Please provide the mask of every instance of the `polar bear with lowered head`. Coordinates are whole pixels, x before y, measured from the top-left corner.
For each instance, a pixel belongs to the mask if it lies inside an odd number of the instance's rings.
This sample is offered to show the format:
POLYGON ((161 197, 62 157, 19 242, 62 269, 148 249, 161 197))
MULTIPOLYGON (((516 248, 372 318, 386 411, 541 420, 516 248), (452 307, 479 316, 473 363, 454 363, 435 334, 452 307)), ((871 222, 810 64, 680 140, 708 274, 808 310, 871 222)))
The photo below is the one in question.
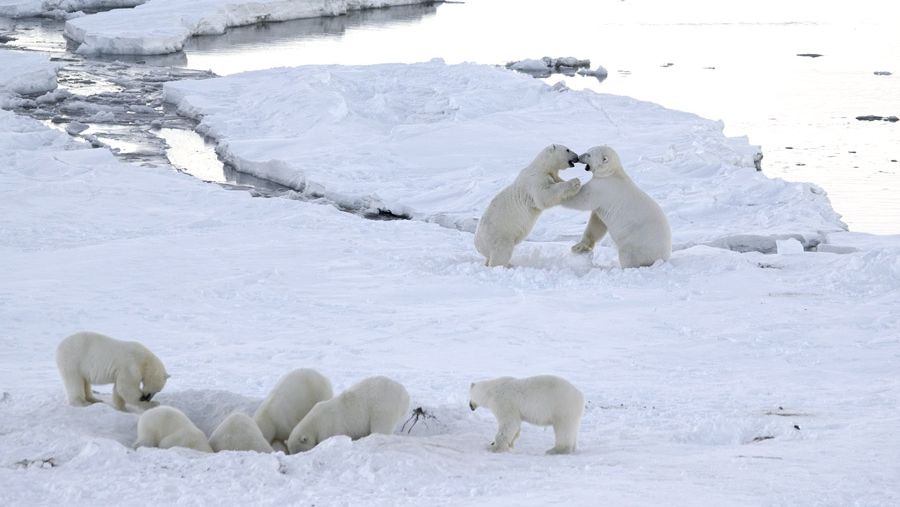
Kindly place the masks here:
POLYGON ((276 385, 254 414, 254 421, 262 433, 264 438, 275 450, 286 451, 285 443, 294 428, 318 402, 332 398, 333 392, 330 381, 320 373, 313 369, 301 368, 285 374, 276 385))
POLYGON ((156 405, 151 399, 165 386, 168 376, 162 361, 144 346, 137 342, 117 340, 98 333, 88 332, 80 332, 65 338, 59 345, 56 352, 56 362, 65 387, 68 401, 73 406, 84 406, 101 401, 92 394, 92 384, 106 384, 113 383, 112 402, 116 409, 125 411, 126 403, 146 409, 156 405))
POLYGON ((209 444, 215 452, 226 451, 253 451, 261 453, 272 453, 273 449, 252 418, 243 413, 236 412, 229 415, 213 432, 209 438, 209 444))
POLYGON ((397 382, 381 375, 364 379, 349 388, 336 397, 316 404, 304 418, 295 427, 288 438, 287 445, 291 454, 309 450, 328 438, 338 435, 346 435, 355 440, 375 433, 392 434, 399 422, 409 409, 409 396, 405 388, 397 382))
POLYGON ((168 406, 159 406, 144 412, 139 419, 137 429, 138 438, 134 445, 135 448, 142 447, 155 447, 165 449, 176 447, 184 447, 203 452, 213 452, 204 432, 195 426, 187 416, 178 409, 168 406))
POLYGON ((498 430, 490 449, 495 452, 505 452, 512 448, 520 433, 520 429, 522 421, 539 426, 553 426, 555 436, 555 446, 546 452, 550 454, 560 454, 571 453, 575 451, 580 424, 584 408, 584 398, 581 392, 565 379, 550 374, 519 379, 506 377, 471 383, 469 408, 473 411, 482 406, 488 408, 494 415, 498 423, 498 430))
POLYGON ((589 221, 580 242, 572 247, 573 253, 586 253, 591 251, 596 243, 608 232, 617 246, 620 266, 626 268, 649 266, 660 260, 668 260, 671 254, 671 232, 667 219, 659 205, 636 185, 624 171, 618 155, 613 149, 607 146, 595 146, 580 156, 580 161, 586 164, 586 170, 592 172, 593 176, 574 197, 563 202, 563 207, 591 211, 589 221))
POLYGON ((531 163, 522 170, 514 182, 503 190, 492 200, 478 224, 475 234, 475 244, 477 251, 486 258, 486 266, 507 266, 511 258, 514 248, 528 236, 542 211, 559 204, 577 193, 581 184, 578 179, 562 180, 559 175, 559 171, 571 167, 578 161, 578 156, 565 146, 554 144, 543 149, 531 163))

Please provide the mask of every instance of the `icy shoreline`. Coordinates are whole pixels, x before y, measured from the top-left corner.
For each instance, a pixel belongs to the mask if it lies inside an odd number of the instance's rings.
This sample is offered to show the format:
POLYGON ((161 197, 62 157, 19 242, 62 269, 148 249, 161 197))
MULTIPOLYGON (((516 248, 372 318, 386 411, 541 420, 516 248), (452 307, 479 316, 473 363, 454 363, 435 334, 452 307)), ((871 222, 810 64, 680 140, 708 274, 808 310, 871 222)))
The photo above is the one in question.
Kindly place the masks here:
POLYGON ((337 16, 355 10, 435 2, 431 0, 267 0, 255 1, 233 0, 151 0, 132 9, 119 9, 76 18, 66 22, 64 35, 80 45, 76 51, 81 54, 118 54, 151 55, 173 53, 181 50, 188 38, 195 35, 222 34, 229 27, 316 17, 337 16))
MULTIPOLYGON (((771 179, 754 170, 758 150, 744 139, 724 137, 721 123, 627 98, 584 91, 556 90, 526 76, 488 66, 468 64, 450 65, 435 61, 413 65, 313 66, 252 72, 199 82, 166 83, 163 98, 200 122, 199 132, 218 140, 218 155, 240 171, 302 191, 314 191, 337 200, 429 221, 471 232, 484 207, 545 144, 563 143, 578 151, 600 143, 616 147, 632 177, 661 203, 672 225, 675 244, 681 249, 695 244, 728 243, 732 237, 760 237, 760 248, 770 248, 775 235, 796 235, 808 248, 821 241, 825 232, 846 230, 823 191, 814 185, 771 179)), ((531 238, 542 240, 579 237, 585 218, 565 210, 550 210, 541 220, 531 238)), ((583 170, 564 171, 563 178, 587 177, 583 170)))

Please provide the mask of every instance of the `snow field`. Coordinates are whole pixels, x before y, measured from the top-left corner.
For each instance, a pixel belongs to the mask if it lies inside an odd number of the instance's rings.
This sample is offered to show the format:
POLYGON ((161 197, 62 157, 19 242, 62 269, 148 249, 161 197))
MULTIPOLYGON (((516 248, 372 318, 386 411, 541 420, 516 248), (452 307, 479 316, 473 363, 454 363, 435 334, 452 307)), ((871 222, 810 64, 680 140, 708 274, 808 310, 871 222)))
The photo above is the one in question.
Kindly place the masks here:
MULTIPOLYGON (((349 505, 534 505, 561 504, 894 505, 899 503, 900 445, 895 437, 900 388, 896 375, 900 320, 900 238, 843 233, 817 233, 830 247, 851 253, 745 254, 701 245, 677 250, 668 263, 649 269, 618 270, 613 247, 598 244, 593 258, 572 256, 549 222, 544 237, 518 246, 511 269, 486 269, 472 245, 472 234, 422 221, 368 221, 325 205, 282 199, 255 199, 177 173, 119 163, 107 150, 87 148, 33 120, 0 111, 0 471, 4 504, 223 503, 349 505), (367 375, 385 374, 405 384, 413 401, 437 416, 404 435, 331 439, 302 455, 231 453, 203 455, 187 450, 132 449, 138 414, 117 412, 107 405, 68 407, 52 355, 60 339, 83 328, 142 342, 164 361, 172 376, 157 401, 182 409, 207 435, 233 409, 250 413, 284 372, 303 366, 318 368, 340 391, 367 375), (525 376, 543 373, 561 375, 579 388, 588 400, 576 455, 546 456, 553 430, 524 425, 514 452, 497 456, 486 449, 497 427, 490 413, 467 409, 469 382, 501 375, 525 376)), ((693 180, 695 222, 677 221, 698 238, 738 232, 753 223, 763 235, 812 229, 812 215, 834 225, 823 195, 797 201, 807 187, 764 179, 750 167, 737 166, 713 124, 682 113, 668 113, 695 123, 682 142, 704 147, 703 155, 675 149, 671 165, 640 161, 637 152, 652 147, 652 132, 626 146, 635 167, 703 172, 722 189, 742 178, 761 191, 742 196, 759 214, 707 216, 730 208, 703 194, 702 179, 693 180)), ((294 119, 264 116, 269 98, 259 94, 259 117, 229 117, 260 137, 294 119)), ((400 126, 390 161, 374 167, 394 170, 411 157, 427 161, 427 142, 416 152, 400 126)), ((421 214, 427 199, 378 173, 369 183, 387 196, 422 198, 408 203, 421 214)), ((674 175, 651 186, 643 170, 630 172, 672 211, 677 209, 674 175)), ((204 124, 227 140, 241 131, 210 98, 204 124)), ((512 163, 482 168, 495 187, 508 180, 529 154, 524 148, 512 163)), ((358 196, 354 181, 310 170, 308 180, 358 196)), ((348 157, 379 145, 363 136, 351 152, 325 143, 321 156, 348 157)), ((516 115, 510 109, 492 120, 528 130, 537 108, 516 115)), ((568 133, 552 112, 542 112, 552 134, 578 136, 578 119, 568 133)), ((438 191, 460 183, 440 172, 424 172, 438 191)), ((456 194, 474 216, 487 188, 480 195, 456 194)), ((503 153, 518 142, 495 137, 491 144, 503 153)), ((384 110, 409 118, 401 103, 384 110)), ((489 155, 488 143, 466 147, 489 155)), ((610 98, 639 109, 648 105, 610 98)), ((713 195, 736 197, 734 188, 713 195)), ((468 156, 458 148, 449 157, 468 156)))

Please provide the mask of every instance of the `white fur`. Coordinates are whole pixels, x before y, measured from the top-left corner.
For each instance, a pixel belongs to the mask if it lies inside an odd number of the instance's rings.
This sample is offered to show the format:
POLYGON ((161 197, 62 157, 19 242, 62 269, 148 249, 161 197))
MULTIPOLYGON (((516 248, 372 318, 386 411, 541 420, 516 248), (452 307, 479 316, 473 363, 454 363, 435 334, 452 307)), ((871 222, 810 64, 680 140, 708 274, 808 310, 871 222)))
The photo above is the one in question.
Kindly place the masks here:
POLYGON ((83 406, 101 401, 93 397, 92 384, 114 384, 112 396, 113 405, 120 410, 125 410, 127 403, 147 409, 158 404, 149 399, 164 388, 168 375, 163 364, 156 356, 140 343, 136 342, 116 340, 98 333, 82 332, 66 337, 59 345, 56 352, 56 360, 66 391, 68 402, 75 406, 83 406))
POLYGON ((392 434, 398 423, 409 410, 409 395, 401 384, 382 376, 378 376, 365 379, 352 386, 335 398, 318 403, 292 431, 286 443, 291 454, 311 449, 321 442, 333 436, 344 435, 357 439, 376 433, 392 434))
POLYGON ((230 415, 214 430, 209 439, 209 444, 216 453, 224 450, 239 451, 254 451, 262 453, 270 453, 274 451, 271 445, 267 442, 259 428, 251 417, 243 413, 235 412, 230 415))
POLYGON ((619 262, 622 268, 649 266, 660 260, 668 260, 671 254, 671 232, 667 219, 658 204, 632 181, 624 171, 617 153, 607 146, 596 146, 579 157, 593 174, 592 179, 582 187, 578 194, 562 203, 563 207, 592 211, 581 241, 572 247, 574 253, 590 252, 594 246, 608 231, 618 248, 619 262))
POLYGON ((254 415, 254 420, 265 438, 276 450, 284 450, 283 442, 287 440, 292 430, 318 402, 329 399, 334 395, 330 381, 320 373, 312 369, 301 368, 292 371, 282 377, 268 396, 262 403, 254 415))
POLYGON ((540 426, 553 426, 555 435, 555 446, 546 452, 550 454, 572 453, 576 448, 577 438, 584 407, 584 399, 582 393, 569 382, 559 377, 548 375, 543 375, 520 379, 504 377, 473 383, 470 389, 470 407, 473 411, 481 406, 488 408, 494 415, 498 422, 498 430, 490 449, 496 452, 503 452, 512 448, 520 433, 521 421, 540 426))
POLYGON ((514 182, 503 190, 492 200, 478 224, 475 235, 475 245, 478 252, 485 256, 487 266, 507 266, 511 258, 514 248, 527 237, 543 210, 558 205, 564 200, 576 194, 580 187, 580 180, 574 179, 563 181, 559 176, 559 171, 570 167, 579 160, 576 154, 564 146, 553 144, 542 150, 530 165, 523 169, 514 182))
POLYGON ((203 452, 213 452, 204 433, 194 425, 186 415, 176 408, 168 406, 161 406, 145 411, 139 419, 137 428, 138 438, 133 447, 155 447, 165 449, 173 447, 184 447, 203 452))

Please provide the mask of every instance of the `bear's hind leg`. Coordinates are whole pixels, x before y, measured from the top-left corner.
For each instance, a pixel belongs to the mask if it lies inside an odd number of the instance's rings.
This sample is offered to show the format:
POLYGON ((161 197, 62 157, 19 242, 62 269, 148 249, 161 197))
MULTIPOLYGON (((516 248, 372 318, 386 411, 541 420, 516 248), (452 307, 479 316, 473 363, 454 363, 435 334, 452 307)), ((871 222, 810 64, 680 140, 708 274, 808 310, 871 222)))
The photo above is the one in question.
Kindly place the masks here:
POLYGON ((86 381, 76 372, 61 372, 61 374, 65 389, 68 403, 73 406, 86 406, 93 403, 86 398, 85 387, 86 381))
POLYGON ((547 451, 547 454, 567 454, 575 452, 578 431, 580 423, 580 419, 572 423, 558 423, 553 425, 555 437, 555 446, 551 449, 547 451))
POLYGON ((504 267, 508 267, 513 253, 514 245, 510 244, 503 244, 501 245, 495 245, 486 261, 486 266, 491 267, 501 266, 504 267))
POLYGON ((93 395, 92 387, 90 383, 87 379, 83 379, 83 383, 84 397, 87 402, 92 404, 102 402, 93 395))

